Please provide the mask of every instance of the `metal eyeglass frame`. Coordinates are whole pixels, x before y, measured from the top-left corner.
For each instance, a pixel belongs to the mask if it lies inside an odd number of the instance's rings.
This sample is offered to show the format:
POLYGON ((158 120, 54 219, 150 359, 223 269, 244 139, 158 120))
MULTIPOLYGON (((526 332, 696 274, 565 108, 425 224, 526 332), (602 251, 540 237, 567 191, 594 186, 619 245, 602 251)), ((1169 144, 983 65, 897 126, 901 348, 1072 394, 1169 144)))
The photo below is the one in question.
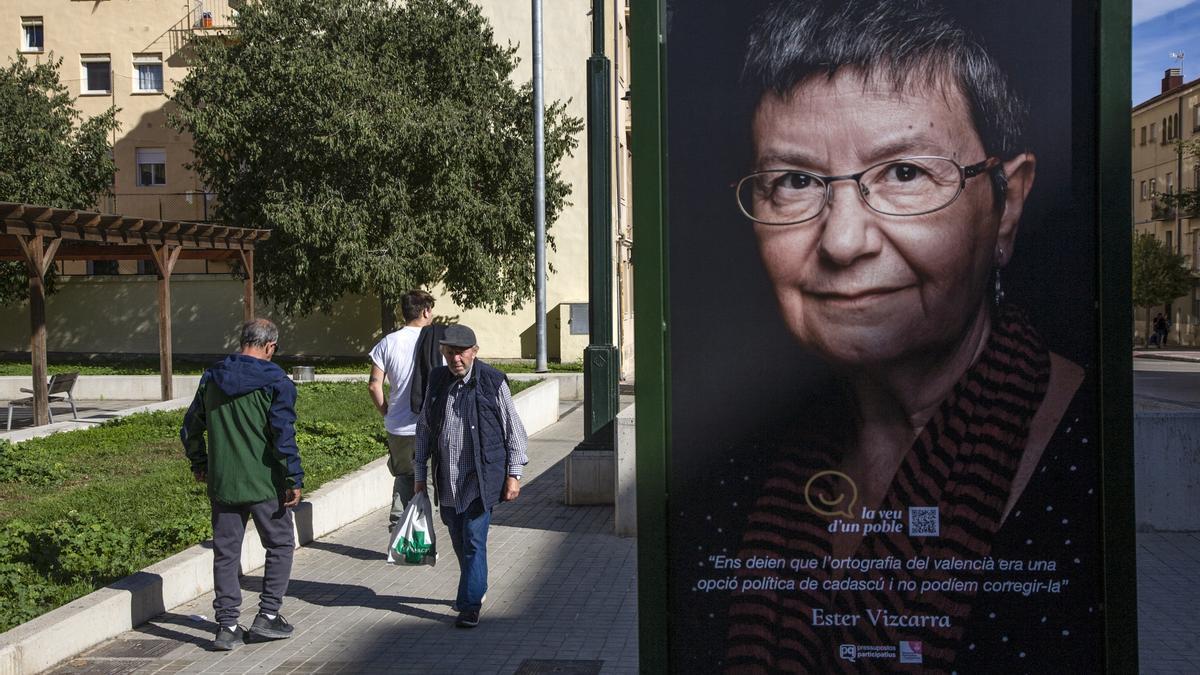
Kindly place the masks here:
POLYGON ((806 171, 783 169, 772 169, 757 171, 747 175, 734 184, 735 199, 741 212, 752 221, 769 226, 787 226, 803 223, 816 218, 823 212, 830 202, 832 183, 836 181, 853 180, 858 184, 858 193, 863 203, 871 210, 882 215, 905 217, 925 215, 945 208, 957 200, 963 191, 968 179, 981 175, 1001 164, 1000 158, 989 157, 982 161, 965 167, 951 158, 936 156, 906 156, 876 163, 859 172, 852 174, 832 176, 825 176, 806 171), (944 160, 952 163, 959 169, 960 179, 958 188, 954 196, 941 206, 916 213, 899 214, 882 211, 872 206, 866 199, 865 189, 859 180, 867 173, 880 166, 912 160, 927 160, 929 159, 944 160), (757 219, 745 208, 740 197, 741 188, 745 182, 763 174, 782 174, 785 173, 796 173, 808 176, 821 182, 825 189, 821 207, 812 215, 800 220, 784 222, 769 222, 757 219))

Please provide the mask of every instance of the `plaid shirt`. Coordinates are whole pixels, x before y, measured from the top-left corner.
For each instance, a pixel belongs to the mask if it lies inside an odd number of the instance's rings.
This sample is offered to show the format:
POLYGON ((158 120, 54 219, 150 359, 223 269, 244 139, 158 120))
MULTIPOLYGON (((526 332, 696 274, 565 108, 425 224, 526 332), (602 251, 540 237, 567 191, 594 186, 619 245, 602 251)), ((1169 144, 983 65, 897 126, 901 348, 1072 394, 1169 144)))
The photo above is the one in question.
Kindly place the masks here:
MULTIPOLYGON (((475 499, 481 496, 474 464, 474 453, 472 435, 463 433, 462 399, 457 396, 465 382, 469 381, 473 373, 469 371, 464 377, 451 385, 446 398, 446 409, 441 433, 437 440, 441 470, 438 488, 440 506, 454 507, 457 513, 464 512, 475 499)), ((507 455, 506 475, 520 478, 527 461, 528 437, 515 408, 508 384, 503 382, 499 391, 501 422, 504 432, 507 455)), ((418 483, 427 481, 427 463, 429 458, 431 430, 428 423, 428 407, 417 423, 415 445, 414 478, 418 483)))

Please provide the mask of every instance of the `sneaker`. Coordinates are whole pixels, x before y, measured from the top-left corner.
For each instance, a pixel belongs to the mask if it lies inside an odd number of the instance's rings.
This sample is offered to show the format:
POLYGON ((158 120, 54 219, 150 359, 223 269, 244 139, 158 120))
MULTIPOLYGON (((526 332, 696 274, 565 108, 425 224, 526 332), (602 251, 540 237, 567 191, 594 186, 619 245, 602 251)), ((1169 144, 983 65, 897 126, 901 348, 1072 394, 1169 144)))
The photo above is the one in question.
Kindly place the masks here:
MULTIPOLYGON (((457 600, 452 602, 451 608, 455 613, 460 611, 457 604, 457 600)), ((486 603, 487 596, 486 593, 482 597, 480 603, 481 605, 486 603)))
POLYGON ((470 610, 459 613, 455 625, 461 628, 471 628, 477 626, 479 622, 479 610, 470 610))
POLYGON ((239 625, 232 628, 222 625, 219 626, 212 644, 213 649, 217 651, 231 651, 244 642, 245 632, 243 628, 239 625))
POLYGON ((252 625, 249 630, 249 634, 254 637, 268 640, 283 639, 291 637, 294 628, 280 615, 276 615, 275 619, 270 619, 261 613, 256 616, 252 625))

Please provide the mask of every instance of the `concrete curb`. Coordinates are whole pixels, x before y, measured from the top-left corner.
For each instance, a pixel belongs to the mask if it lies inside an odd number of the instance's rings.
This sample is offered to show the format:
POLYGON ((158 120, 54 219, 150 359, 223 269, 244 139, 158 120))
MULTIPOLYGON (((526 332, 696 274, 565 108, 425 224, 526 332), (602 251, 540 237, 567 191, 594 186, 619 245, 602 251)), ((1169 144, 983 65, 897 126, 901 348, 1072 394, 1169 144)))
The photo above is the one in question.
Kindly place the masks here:
MULTIPOLYGON (((0 675, 29 675, 43 671, 99 643, 116 636, 168 610, 212 590, 212 543, 204 542, 1 634, 0 639, 0 675)), ((306 544, 389 504, 393 479, 386 466, 386 458, 377 459, 351 474, 325 484, 294 511, 298 546, 306 544)), ((548 380, 515 396, 513 400, 528 434, 532 435, 558 420, 559 385, 557 379, 548 380)), ((241 566, 244 574, 261 567, 266 556, 251 522, 243 544, 241 566)), ((382 562, 383 535, 381 531, 380 546, 382 562)))

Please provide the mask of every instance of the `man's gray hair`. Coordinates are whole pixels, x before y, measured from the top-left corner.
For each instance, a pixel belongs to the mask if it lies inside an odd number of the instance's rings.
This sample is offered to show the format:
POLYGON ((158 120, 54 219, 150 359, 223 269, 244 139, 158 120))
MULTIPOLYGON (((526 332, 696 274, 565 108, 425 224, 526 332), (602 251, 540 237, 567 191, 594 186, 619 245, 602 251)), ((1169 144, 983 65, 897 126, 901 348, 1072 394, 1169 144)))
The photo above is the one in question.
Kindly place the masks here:
POLYGON ((864 83, 873 79, 888 83, 900 93, 916 81, 943 89, 955 84, 966 99, 974 126, 988 155, 1008 160, 1023 151, 1026 106, 1009 85, 1007 77, 983 46, 945 13, 940 4, 923 0, 779 0, 759 16, 750 34, 742 80, 755 107, 768 91, 783 96, 805 82, 820 77, 831 79, 845 68, 861 76, 864 83))
POLYGON ((279 333, 277 326, 267 319, 258 318, 246 322, 242 325, 240 343, 241 347, 252 346, 263 348, 269 343, 277 342, 279 333))

